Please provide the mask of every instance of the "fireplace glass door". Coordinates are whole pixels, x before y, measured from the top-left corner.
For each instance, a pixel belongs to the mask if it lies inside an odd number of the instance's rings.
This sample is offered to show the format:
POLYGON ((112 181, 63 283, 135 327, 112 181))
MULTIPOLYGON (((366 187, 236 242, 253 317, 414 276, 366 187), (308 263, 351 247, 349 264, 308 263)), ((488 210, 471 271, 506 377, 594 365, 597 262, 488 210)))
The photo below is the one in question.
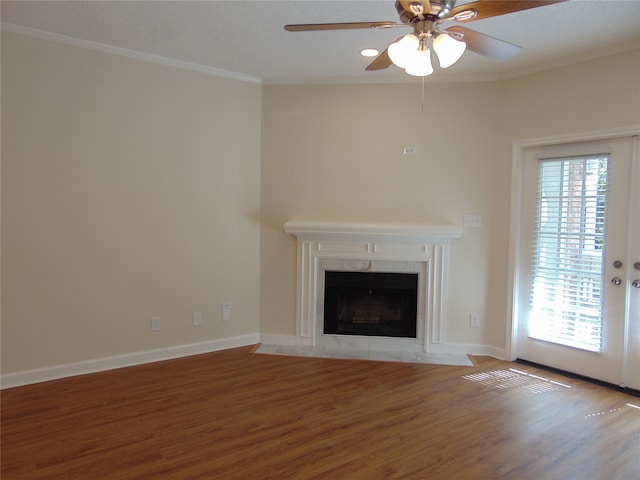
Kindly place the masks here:
POLYGON ((417 299, 418 273, 360 272, 325 271, 324 318, 324 334, 353 335, 416 338, 417 322, 417 299))

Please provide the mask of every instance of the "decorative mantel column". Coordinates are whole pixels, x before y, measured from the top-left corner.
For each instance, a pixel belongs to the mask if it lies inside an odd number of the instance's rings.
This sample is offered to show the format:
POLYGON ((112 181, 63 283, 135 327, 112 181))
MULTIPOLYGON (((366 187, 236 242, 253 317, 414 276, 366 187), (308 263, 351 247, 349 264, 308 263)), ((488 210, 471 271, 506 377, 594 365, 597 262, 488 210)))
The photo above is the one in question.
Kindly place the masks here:
POLYGON ((449 246, 452 240, 462 236, 462 227, 449 225, 381 224, 367 224, 290 221, 284 224, 284 232, 297 236, 297 295, 296 318, 296 345, 316 346, 316 325, 319 306, 318 302, 319 260, 325 259, 409 262, 421 262, 425 263, 423 287, 424 310, 421 341, 425 352, 442 352, 446 350, 446 311, 449 246))

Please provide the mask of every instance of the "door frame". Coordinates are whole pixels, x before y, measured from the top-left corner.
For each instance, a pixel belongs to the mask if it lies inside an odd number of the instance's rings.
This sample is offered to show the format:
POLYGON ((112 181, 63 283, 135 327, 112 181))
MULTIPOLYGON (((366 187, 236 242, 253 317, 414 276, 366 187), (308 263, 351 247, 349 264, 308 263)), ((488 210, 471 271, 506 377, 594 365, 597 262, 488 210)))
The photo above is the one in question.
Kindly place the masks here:
POLYGON ((640 135, 640 125, 586 132, 519 140, 513 141, 512 148, 510 218, 508 261, 508 287, 505 353, 505 359, 513 361, 518 358, 517 345, 517 340, 519 321, 519 308, 517 308, 517 300, 520 296, 521 290, 518 260, 520 255, 522 220, 524 168, 525 150, 531 148, 579 142, 620 138, 640 135))

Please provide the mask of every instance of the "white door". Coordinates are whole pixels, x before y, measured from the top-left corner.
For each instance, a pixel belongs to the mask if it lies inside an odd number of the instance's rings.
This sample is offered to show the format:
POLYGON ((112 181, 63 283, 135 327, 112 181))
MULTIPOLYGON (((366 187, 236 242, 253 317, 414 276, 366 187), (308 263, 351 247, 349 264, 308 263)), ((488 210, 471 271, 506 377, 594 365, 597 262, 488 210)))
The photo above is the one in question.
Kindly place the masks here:
POLYGON ((631 204, 629 224, 630 233, 629 238, 628 274, 630 282, 628 286, 627 331, 625 346, 625 358, 623 374, 624 385, 640 391, 640 140, 637 135, 634 139, 631 192, 631 204))
POLYGON ((640 262, 640 253, 637 217, 640 213, 638 198, 637 140, 632 137, 526 148, 522 167, 521 215, 516 273, 517 295, 514 306, 517 310, 515 357, 631 388, 640 388, 640 288, 635 288, 633 281, 640 278, 640 270, 635 270, 633 262, 640 262))

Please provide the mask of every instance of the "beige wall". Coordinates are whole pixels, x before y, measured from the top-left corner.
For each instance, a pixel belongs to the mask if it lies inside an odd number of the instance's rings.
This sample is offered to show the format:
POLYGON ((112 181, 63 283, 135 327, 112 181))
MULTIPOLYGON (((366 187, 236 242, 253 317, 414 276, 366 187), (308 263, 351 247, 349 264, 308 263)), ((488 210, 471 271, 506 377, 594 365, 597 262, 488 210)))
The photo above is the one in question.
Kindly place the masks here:
POLYGON ((269 86, 263 88, 263 130, 261 212, 261 333, 284 335, 295 335, 295 239, 283 233, 282 226, 286 220, 343 220, 369 222, 425 222, 462 224, 463 214, 482 214, 485 223, 482 229, 465 229, 464 236, 452 245, 448 339, 451 343, 488 345, 504 349, 507 325, 509 221, 512 141, 640 124, 640 50, 501 82, 427 85, 425 112, 420 111, 420 85, 269 86), (472 312, 482 313, 482 327, 471 328, 467 317, 472 312), (402 156, 402 146, 417 146, 417 156, 402 156))
POLYGON ((503 82, 503 94, 504 114, 501 128, 504 132, 506 140, 534 138, 562 134, 585 132, 631 125, 638 125, 640 121, 640 50, 611 56, 592 61, 556 69, 503 82))
POLYGON ((2 373, 12 372, 256 333, 258 329, 259 290, 260 86, 48 42, 2 32, 2 373), (232 322, 220 322, 220 301, 233 301, 232 322), (151 315, 162 317, 162 331, 150 333, 151 315), (204 326, 192 327, 193 311, 203 311, 204 326))
POLYGON ((504 309, 504 292, 497 294, 494 289, 504 287, 488 278, 498 267, 490 266, 490 260, 508 247, 506 236, 495 236, 507 222, 508 175, 495 171, 501 160, 496 157, 499 145, 500 84, 482 83, 452 85, 430 84, 426 86, 427 103, 421 112, 421 83, 382 85, 274 86, 263 87, 263 135, 261 209, 262 215, 261 260, 261 333, 295 335, 295 269, 296 241, 281 230, 286 220, 344 220, 360 222, 391 222, 461 224, 464 214, 482 214, 485 228, 466 231, 463 238, 454 242, 451 258, 452 267, 451 284, 454 294, 448 309, 450 337, 461 343, 497 342, 503 337, 504 309), (498 330, 497 337, 488 329, 471 329, 468 314, 480 312, 483 319, 498 330), (403 156, 403 146, 416 146, 417 156, 403 156), (502 298, 502 303, 487 301, 492 297, 502 298))
POLYGON ((2 373, 6 373, 249 334, 295 335, 295 240, 281 230, 286 220, 343 220, 369 222, 425 222, 461 224, 463 214, 476 213, 484 216, 484 228, 467 230, 453 245, 452 258, 449 342, 505 347, 511 148, 512 140, 640 124, 640 51, 633 52, 511 80, 491 83, 426 84, 428 102, 421 112, 421 83, 394 85, 261 86, 2 33, 2 373), (233 321, 220 323, 220 301, 233 300, 233 321), (162 331, 151 334, 149 324, 151 315, 162 316, 162 331), (481 329, 467 326, 470 312, 482 313, 481 329), (203 311, 205 324, 197 328, 191 326, 192 311, 203 311), (417 146, 416 156, 402 156, 402 146, 417 146))

